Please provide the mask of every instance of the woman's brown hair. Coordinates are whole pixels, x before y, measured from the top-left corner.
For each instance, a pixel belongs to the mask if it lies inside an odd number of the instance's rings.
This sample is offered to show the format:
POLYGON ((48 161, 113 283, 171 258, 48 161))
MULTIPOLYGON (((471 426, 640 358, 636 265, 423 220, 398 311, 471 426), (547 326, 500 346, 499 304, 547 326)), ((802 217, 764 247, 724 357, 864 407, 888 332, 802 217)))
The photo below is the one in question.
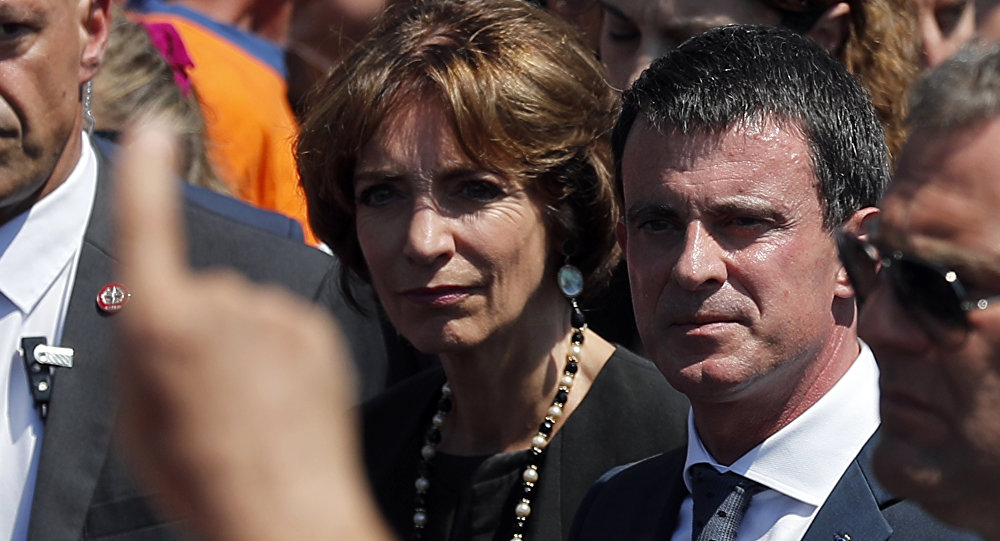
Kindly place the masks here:
MULTIPOLYGON (((556 247, 571 246, 572 261, 584 273, 588 291, 593 292, 605 283, 620 255, 613 236, 618 215, 614 200, 609 135, 618 111, 618 95, 605 81, 602 66, 574 29, 552 15, 521 0, 428 0, 389 9, 373 32, 352 51, 311 96, 298 144, 300 178, 307 198, 312 229, 338 256, 345 267, 366 280, 369 274, 356 236, 353 179, 358 154, 383 122, 398 110, 429 96, 439 99, 463 151, 479 166, 521 180, 526 188, 541 195, 551 219, 550 235, 556 247)), ((341 281, 347 290, 347 273, 341 281)))

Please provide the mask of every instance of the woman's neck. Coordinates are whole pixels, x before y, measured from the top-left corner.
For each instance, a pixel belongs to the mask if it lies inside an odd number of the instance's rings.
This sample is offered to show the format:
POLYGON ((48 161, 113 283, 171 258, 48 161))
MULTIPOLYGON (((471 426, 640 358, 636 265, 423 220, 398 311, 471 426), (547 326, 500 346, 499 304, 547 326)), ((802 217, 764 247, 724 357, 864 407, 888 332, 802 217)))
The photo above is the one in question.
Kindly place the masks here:
MULTIPOLYGON (((442 355, 441 359, 453 393, 453 408, 447 419, 439 449, 453 454, 480 455, 527 449, 553 401, 566 365, 566 356, 570 349, 571 330, 568 307, 563 299, 560 307, 550 311, 548 316, 522 318, 517 327, 507 332, 497 333, 486 343, 461 354, 442 355)), ((579 356, 580 368, 564 408, 564 413, 556 425, 556 432, 587 393, 594 378, 615 348, 591 331, 586 331, 583 350, 579 356)))

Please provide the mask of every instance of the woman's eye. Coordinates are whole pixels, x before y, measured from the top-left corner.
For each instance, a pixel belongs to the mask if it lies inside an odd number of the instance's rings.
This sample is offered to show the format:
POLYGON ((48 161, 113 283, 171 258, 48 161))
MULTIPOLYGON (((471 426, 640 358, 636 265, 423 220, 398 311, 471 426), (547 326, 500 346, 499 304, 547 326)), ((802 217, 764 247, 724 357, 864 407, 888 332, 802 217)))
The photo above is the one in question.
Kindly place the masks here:
POLYGON ((384 206, 397 199, 401 196, 396 188, 388 184, 379 184, 367 187, 360 191, 357 197, 357 201, 362 205, 372 207, 377 207, 384 206))
POLYGON ((504 195, 504 191, 498 186, 491 182, 480 180, 462 182, 459 189, 459 194, 463 197, 467 199, 479 202, 489 202, 497 199, 504 195))

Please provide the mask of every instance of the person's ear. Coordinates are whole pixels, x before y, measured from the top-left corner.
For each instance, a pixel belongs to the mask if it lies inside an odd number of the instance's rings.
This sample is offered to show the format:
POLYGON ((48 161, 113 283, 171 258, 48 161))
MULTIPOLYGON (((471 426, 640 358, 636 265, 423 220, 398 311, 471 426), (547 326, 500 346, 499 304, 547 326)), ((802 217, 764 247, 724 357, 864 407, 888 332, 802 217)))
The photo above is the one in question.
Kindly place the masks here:
POLYGON ((109 37, 111 22, 111 0, 79 0, 78 5, 80 24, 79 30, 82 47, 79 77, 79 83, 83 84, 93 78, 101 64, 109 37))
POLYGON ((838 2, 825 11, 809 31, 804 34, 834 56, 838 55, 849 37, 851 22, 850 5, 846 2, 838 2))
MULTIPOLYGON (((869 239, 869 232, 878 219, 880 210, 875 207, 865 207, 854 212, 844 223, 841 227, 845 232, 866 241, 869 239)), ((837 269, 835 296, 845 298, 853 297, 855 294, 854 290, 843 264, 840 264, 837 269)))

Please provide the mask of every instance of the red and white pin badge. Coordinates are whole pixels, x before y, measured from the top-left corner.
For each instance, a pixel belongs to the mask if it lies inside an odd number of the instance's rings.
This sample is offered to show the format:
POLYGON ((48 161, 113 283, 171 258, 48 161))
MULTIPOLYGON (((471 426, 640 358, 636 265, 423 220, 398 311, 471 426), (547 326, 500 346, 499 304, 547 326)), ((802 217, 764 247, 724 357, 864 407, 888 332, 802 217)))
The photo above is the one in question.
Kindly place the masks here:
POLYGON ((96 300, 99 307, 102 311, 109 313, 113 313, 122 309, 129 301, 131 294, 125 286, 119 283, 111 283, 104 286, 98 294, 96 300))

